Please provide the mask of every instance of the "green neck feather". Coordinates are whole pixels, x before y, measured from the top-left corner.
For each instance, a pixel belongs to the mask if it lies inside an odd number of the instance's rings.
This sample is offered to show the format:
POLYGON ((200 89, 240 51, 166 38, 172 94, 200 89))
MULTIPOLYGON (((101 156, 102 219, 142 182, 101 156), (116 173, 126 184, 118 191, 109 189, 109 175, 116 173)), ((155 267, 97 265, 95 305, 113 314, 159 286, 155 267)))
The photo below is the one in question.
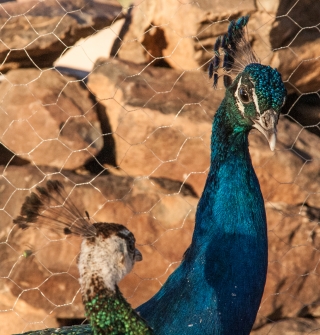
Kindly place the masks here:
POLYGON ((116 287, 115 293, 105 288, 98 291, 93 298, 84 299, 84 303, 86 312, 86 317, 90 318, 90 323, 92 327, 94 335, 152 335, 153 333, 144 320, 135 312, 127 301, 123 297, 117 286, 116 287))

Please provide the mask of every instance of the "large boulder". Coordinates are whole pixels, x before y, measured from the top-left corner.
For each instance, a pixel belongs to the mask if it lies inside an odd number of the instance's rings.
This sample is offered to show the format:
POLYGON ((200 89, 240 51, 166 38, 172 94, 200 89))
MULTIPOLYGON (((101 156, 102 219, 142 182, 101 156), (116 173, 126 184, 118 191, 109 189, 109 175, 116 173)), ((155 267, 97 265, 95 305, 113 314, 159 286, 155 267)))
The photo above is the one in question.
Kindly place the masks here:
POLYGON ((320 319, 318 318, 315 319, 311 318, 289 318, 291 319, 286 319, 276 322, 271 322, 264 326, 258 329, 251 332, 251 335, 267 335, 265 334, 272 335, 303 335, 307 334, 318 335, 320 334, 320 319))
POLYGON ((82 166, 102 149, 103 142, 98 115, 88 91, 84 89, 78 81, 71 77, 63 76, 55 70, 40 71, 35 69, 19 69, 10 71, 5 75, 5 79, 0 84, 1 90, 0 97, 1 115, 0 132, 1 142, 21 159, 31 162, 36 165, 54 166, 67 169, 75 169, 82 166))
MULTIPOLYGON (((320 305, 320 298, 318 292, 319 280, 318 265, 320 254, 320 229, 318 223, 320 215, 320 208, 305 205, 296 206, 288 205, 282 202, 266 203, 267 210, 268 226, 269 260, 267 280, 261 305, 255 325, 255 328, 259 328, 264 324, 271 322, 275 322, 283 319, 299 317, 319 317, 320 305)), ((293 332, 294 327, 290 328, 293 332)))
POLYGON ((290 0, 277 1, 279 5, 274 13, 277 17, 272 24, 272 28, 270 32, 270 40, 272 49, 276 51, 273 56, 271 62, 271 66, 277 67, 281 73, 284 80, 288 81, 289 92, 305 93, 312 92, 317 92, 319 89, 320 80, 316 70, 320 65, 320 52, 318 46, 320 42, 320 36, 317 27, 319 23, 320 10, 319 3, 312 0, 300 0, 294 3, 290 0))
POLYGON ((115 21, 123 17, 122 13, 122 8, 117 1, 109 1, 106 3, 97 2, 92 0, 65 0, 61 1, 49 0, 43 1, 32 0, 20 2, 9 2, 1 5, 0 12, 1 39, 0 48, 0 71, 2 72, 21 67, 32 67, 43 68, 53 66, 53 62, 72 46, 81 38, 92 35, 97 30, 102 29, 110 25, 115 21))
POLYGON ((218 35, 225 33, 230 20, 241 16, 250 14, 249 33, 254 50, 263 63, 276 67, 280 70, 285 80, 289 83, 288 87, 291 93, 297 90, 300 92, 317 91, 319 87, 319 77, 314 69, 319 65, 319 50, 318 46, 320 39, 317 27, 320 10, 317 2, 310 0, 300 0, 293 4, 290 0, 281 1, 277 0, 269 1, 239 1, 235 7, 234 1, 211 1, 203 0, 195 2, 185 3, 174 0, 149 0, 143 1, 137 0, 128 20, 128 28, 125 34, 118 54, 120 58, 138 63, 146 63, 153 62, 161 64, 164 62, 177 69, 184 70, 203 68, 213 56, 212 48, 218 35))
MULTIPOLYGON (((191 185, 197 194, 201 195, 210 161, 210 142, 212 119, 224 94, 224 90, 213 90, 210 83, 201 71, 187 72, 180 72, 176 70, 142 66, 119 60, 101 60, 89 77, 88 86, 99 102, 106 107, 105 111, 109 120, 115 143, 116 163, 123 172, 133 176, 149 176, 170 178, 191 185)), ((314 182, 320 168, 320 155, 317 149, 320 144, 319 137, 310 133, 300 125, 291 121, 283 115, 279 121, 277 151, 271 152, 265 139, 257 130, 250 133, 250 149, 254 166, 258 175, 264 197, 269 201, 281 201, 291 204, 303 203, 307 198, 311 206, 318 206, 317 186, 314 182)))
POLYGON ((296 205, 306 203, 311 206, 318 207, 320 199, 318 192, 320 163, 320 154, 318 148, 320 144, 320 138, 297 123, 291 121, 286 116, 282 116, 279 121, 276 150, 274 152, 270 151, 269 147, 264 137, 256 131, 252 132, 249 137, 250 145, 249 147, 254 167, 259 179, 263 195, 266 202, 282 202, 291 205, 296 205))
POLYGON ((166 61, 172 68, 188 70, 199 68, 205 64, 212 56, 211 51, 217 36, 221 34, 227 29, 228 23, 225 19, 238 17, 256 10, 255 1, 249 1, 241 2, 236 8, 232 0, 211 2, 206 0, 181 4, 179 1, 173 0, 166 1, 160 0, 154 1, 148 0, 146 1, 135 1, 136 7, 131 11, 130 25, 119 51, 119 57, 126 60, 132 60, 138 63, 148 63, 152 61, 166 61))
POLYGON ((223 91, 214 91, 206 75, 199 71, 195 72, 186 72, 156 67, 146 67, 119 60, 101 60, 96 63, 94 71, 89 76, 88 87, 95 97, 105 108, 115 143, 116 163, 119 168, 129 175, 138 176, 138 175, 169 178, 190 184, 198 195, 201 194, 209 165, 211 128, 213 115, 223 95, 223 91))

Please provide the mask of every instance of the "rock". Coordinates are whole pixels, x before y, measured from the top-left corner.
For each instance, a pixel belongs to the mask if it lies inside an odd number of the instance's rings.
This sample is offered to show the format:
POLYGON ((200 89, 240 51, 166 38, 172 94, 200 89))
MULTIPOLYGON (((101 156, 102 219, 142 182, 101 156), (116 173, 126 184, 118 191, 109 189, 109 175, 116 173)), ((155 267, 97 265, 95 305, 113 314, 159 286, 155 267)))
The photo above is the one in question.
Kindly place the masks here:
MULTIPOLYGON (((201 195, 209 166, 212 117, 220 104, 224 91, 213 89, 201 72, 186 72, 181 74, 177 71, 153 67, 146 68, 119 60, 102 60, 96 64, 96 70, 90 75, 88 85, 98 101, 105 106, 115 143, 116 163, 126 174, 134 176, 140 175, 169 178, 190 184, 197 194, 201 195)), ((268 201, 282 201, 292 204, 303 203, 308 197, 308 203, 315 207, 320 199, 317 195, 317 184, 313 181, 318 179, 320 156, 317 149, 320 145, 319 138, 283 116, 279 122, 277 150, 272 153, 265 139, 257 130, 250 134, 250 149, 254 166, 259 178, 264 197, 268 201)))
POLYGON ((140 63, 147 63, 155 61, 164 61, 174 68, 181 70, 185 70, 196 69, 204 65, 213 55, 211 50, 217 36, 227 30, 228 22, 226 19, 236 18, 254 11, 256 9, 254 1, 249 1, 241 2, 235 7, 232 0, 223 1, 221 0, 213 2, 206 0, 182 4, 175 0, 167 1, 157 0, 159 1, 148 0, 146 1, 136 1, 136 7, 132 10, 131 17, 131 23, 122 43, 119 53, 119 58, 140 63))
POLYGON ((282 321, 268 323, 268 324, 256 330, 253 331, 249 334, 254 335, 277 335, 281 334, 290 335, 303 335, 307 334, 318 335, 320 334, 320 319, 298 318, 291 318, 293 319, 280 320, 282 321))
POLYGON ((75 45, 66 52, 54 62, 54 66, 60 71, 62 69, 66 71, 77 71, 81 76, 85 80, 92 69, 97 59, 103 57, 110 55, 115 41, 119 39, 119 35, 120 31, 123 26, 125 19, 123 18, 113 23, 109 26, 88 37, 78 40, 75 45), (81 71, 83 71, 83 75, 81 75, 81 71))
POLYGON ((36 330, 40 328, 57 327, 59 326, 59 324, 54 316, 50 315, 45 311, 33 307, 22 299, 19 299, 14 306, 14 310, 12 310, 13 305, 12 303, 18 298, 12 294, 10 290, 6 285, 7 280, 3 279, 0 279, 1 294, 0 311, 1 309, 0 316, 1 330, 2 334, 19 334, 27 331, 36 330))
POLYGON ((315 207, 303 206, 293 206, 278 202, 279 203, 267 203, 269 258, 267 281, 261 305, 255 325, 255 328, 259 327, 266 323, 277 321, 287 318, 302 317, 318 317, 318 312, 320 305, 320 300, 318 294, 318 288, 319 276, 317 268, 320 254, 319 250, 320 242, 320 229, 318 223, 320 215, 320 209, 315 207))
POLYGON ((318 122, 320 117, 320 97, 316 94, 310 93, 312 94, 302 95, 292 94, 287 98, 287 102, 284 107, 282 111, 283 114, 288 114, 292 120, 295 120, 297 124, 299 124, 305 128, 310 132, 315 134, 320 138, 320 130, 318 126, 318 122))
POLYGON ((53 70, 40 71, 35 69, 19 69, 8 72, 0 85, 1 89, 1 122, 0 127, 1 141, 8 149, 17 154, 19 158, 39 166, 44 165, 68 169, 75 169, 85 164, 87 160, 98 153, 103 148, 103 139, 101 134, 100 125, 93 101, 90 99, 89 92, 81 87, 80 83, 69 77, 60 75, 57 71, 53 70))
POLYGON ((185 72, 155 67, 145 67, 119 60, 101 60, 96 64, 96 68, 89 76, 88 86, 98 101, 106 107, 106 111, 115 143, 116 162, 120 169, 129 175, 135 176, 139 175, 157 177, 163 177, 181 181, 190 184, 197 194, 201 194, 209 164, 212 117, 223 95, 223 91, 214 91, 205 75, 200 72, 185 72))
POLYGON ((96 2, 91 0, 87 1, 83 0, 61 1, 50 0, 44 1, 32 1, 15 2, 11 2, 3 4, 0 9, 1 38, 0 49, 0 71, 3 72, 20 67, 36 67, 41 68, 52 67, 54 61, 68 49, 74 45, 76 41, 83 37, 91 36, 96 30, 102 29, 111 24, 116 20, 124 17, 121 13, 122 9, 118 2, 114 1, 107 3, 96 2))
POLYGON ((259 132, 254 131, 249 135, 250 145, 250 150, 254 167, 257 174, 265 201, 278 202, 283 202, 292 205, 307 203, 311 206, 318 206, 320 199, 318 193, 320 161, 320 155, 318 149, 320 142, 320 138, 309 132, 299 124, 291 122, 286 116, 280 118, 278 126, 278 138, 275 152, 270 151, 269 147, 266 141, 259 132))
MULTIPOLYGON (((299 316, 309 316, 318 317, 319 304, 318 289, 318 276, 317 265, 319 256, 320 231, 318 225, 320 215, 318 190, 319 180, 320 158, 318 149, 320 140, 318 136, 310 133, 300 125, 289 121, 287 117, 281 117, 278 126, 278 139, 275 153, 271 152, 264 138, 254 131, 250 136, 250 150, 254 167, 259 179, 264 198, 266 202, 269 240, 269 264, 267 282, 260 310, 255 325, 256 329, 266 323, 299 316)), ((291 334, 283 330, 290 329, 294 332, 296 326, 281 329, 286 326, 281 323, 274 323, 271 334, 291 334)), ((261 329, 257 334, 268 334, 269 325, 261 329)))
MULTIPOLYGON (((300 0, 293 5, 291 0, 287 0, 277 1, 279 0, 270 2, 276 4, 272 11, 277 14, 276 22, 275 20, 271 34, 271 41, 274 48, 289 46, 291 47, 293 42, 295 41, 299 34, 304 34, 306 38, 306 41, 314 40, 320 36, 313 27, 314 27, 318 24, 320 11, 319 7, 316 2, 309 0, 300 0)), ((268 0, 264 0, 265 4, 268 0)))
POLYGON ((279 1, 249 1, 241 2, 235 7, 233 1, 218 1, 212 2, 204 0, 193 3, 181 3, 175 0, 168 1, 158 0, 149 0, 147 1, 136 1, 136 6, 131 13, 131 17, 127 19, 128 28, 118 54, 120 58, 138 63, 148 63, 153 62, 161 64, 166 63, 173 68, 184 70, 207 68, 207 63, 213 56, 212 49, 217 36, 226 32, 229 21, 244 15, 252 15, 248 25, 252 44, 255 51, 264 64, 270 64, 278 69, 288 83, 289 92, 317 92, 319 88, 319 77, 314 69, 319 67, 319 51, 317 47, 320 39, 317 27, 320 10, 317 2, 310 0, 301 0, 293 4, 291 0, 279 1))
POLYGON ((40 314, 28 315, 28 321, 37 320, 44 311, 57 318, 76 318, 83 317, 83 308, 77 278, 76 257, 79 250, 80 238, 66 238, 47 230, 40 231, 31 229, 22 231, 12 224, 12 219, 18 215, 22 203, 29 190, 43 183, 43 174, 63 182, 72 200, 82 213, 86 210, 90 213, 92 222, 115 222, 125 224, 135 235, 138 246, 143 255, 144 261, 134 267, 134 271, 121 283, 121 288, 131 303, 135 306, 148 299, 156 292, 169 275, 174 270, 190 242, 193 229, 195 208, 197 199, 189 189, 169 180, 137 178, 109 175, 104 175, 97 177, 77 175, 69 171, 62 171, 52 168, 45 168, 41 171, 35 167, 29 165, 20 167, 12 166, 2 169, 0 181, 1 201, 0 226, 0 278, 0 291, 9 290, 7 301, 7 309, 12 308, 16 302, 31 305, 33 309, 38 309, 40 314), (24 250, 31 250, 32 254, 26 258, 22 256, 24 250), (177 236, 179 236, 179 245, 173 249, 167 247, 176 243, 177 236))
POLYGON ((319 77, 314 69, 318 68, 320 64, 319 51, 317 47, 320 42, 319 30, 316 27, 319 22, 320 9, 318 4, 311 0, 301 0, 294 4, 290 0, 286 0, 281 2, 277 11, 277 18, 274 23, 270 35, 271 44, 273 49, 278 49, 271 62, 272 66, 277 67, 282 74, 283 79, 288 82, 289 92, 303 93, 314 92, 318 91, 320 82, 319 77))

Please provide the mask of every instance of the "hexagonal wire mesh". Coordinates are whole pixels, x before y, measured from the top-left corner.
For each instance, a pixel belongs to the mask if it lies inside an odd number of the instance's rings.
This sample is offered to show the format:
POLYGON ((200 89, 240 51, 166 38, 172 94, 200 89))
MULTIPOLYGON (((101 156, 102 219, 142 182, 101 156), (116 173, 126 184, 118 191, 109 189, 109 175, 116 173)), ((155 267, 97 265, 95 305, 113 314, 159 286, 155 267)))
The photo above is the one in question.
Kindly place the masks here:
POLYGON ((250 13, 249 35, 254 48, 262 63, 279 68, 289 93, 278 128, 278 143, 275 151, 271 152, 263 138, 254 131, 250 137, 250 149, 255 169, 261 184, 267 210, 269 243, 269 266, 267 284, 253 334, 320 334, 319 249, 319 193, 320 189, 319 102, 319 6, 310 0, 283 0, 165 1, 141 0, 130 6, 125 2, 105 1, 74 0, 70 1, 37 0, 1 3, 0 8, 1 31, 0 40, 1 70, 0 111, 1 115, 0 242, 0 333, 5 334, 83 322, 84 314, 79 288, 76 262, 80 239, 61 236, 51 231, 33 230, 19 231, 11 222, 19 213, 24 197, 48 179, 57 179, 63 182, 68 194, 82 211, 88 210, 94 223, 101 221, 123 223, 134 233, 144 258, 124 280, 119 287, 134 308, 154 295, 177 266, 191 239, 197 202, 201 194, 209 167, 211 125, 214 114, 224 94, 222 87, 213 90, 207 76, 208 63, 213 56, 212 46, 217 36, 225 32, 230 20, 250 13))

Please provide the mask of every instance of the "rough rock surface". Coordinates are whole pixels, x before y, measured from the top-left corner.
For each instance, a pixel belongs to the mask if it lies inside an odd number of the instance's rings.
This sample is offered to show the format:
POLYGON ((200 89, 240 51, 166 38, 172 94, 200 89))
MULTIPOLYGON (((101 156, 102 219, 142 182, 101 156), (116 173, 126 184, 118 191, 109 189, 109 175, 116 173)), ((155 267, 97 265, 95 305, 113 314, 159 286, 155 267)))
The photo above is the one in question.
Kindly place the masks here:
POLYGON ((65 0, 61 1, 49 0, 44 1, 30 0, 32 1, 14 2, 3 3, 0 9, 1 43, 0 44, 0 71, 3 72, 20 67, 36 67, 40 68, 52 66, 54 61, 65 51, 81 38, 92 35, 95 31, 106 27, 114 21, 123 17, 121 7, 117 1, 109 1, 109 4, 96 2, 91 0, 65 0))
POLYGON ((225 19, 230 18, 235 18, 255 10, 254 1, 245 1, 236 6, 232 0, 211 2, 207 0, 195 2, 181 2, 174 0, 165 1, 161 0, 157 1, 148 0, 146 1, 136 1, 136 6, 132 11, 131 24, 122 44, 119 54, 120 59, 133 60, 139 63, 145 63, 162 58, 173 68, 189 70, 203 66, 212 56, 211 50, 214 43, 215 38, 227 29, 228 23, 225 19), (216 23, 224 19, 223 23, 216 23), (183 22, 188 22, 188 24, 183 24, 183 22))
POLYGON ((99 102, 105 106, 115 143, 116 163, 122 171, 130 175, 139 175, 170 178, 190 184, 199 196, 201 194, 209 165, 211 128, 213 115, 221 100, 224 91, 214 91, 206 75, 199 71, 193 72, 184 72, 150 66, 146 68, 132 63, 118 60, 101 60, 96 64, 96 68, 89 76, 88 86, 99 102))
POLYGON ((120 58, 138 63, 165 62, 175 69, 186 70, 201 68, 213 57, 212 49, 217 36, 226 31, 229 21, 243 15, 251 14, 251 18, 248 26, 254 49, 262 62, 278 68, 289 85, 290 92, 299 91, 305 92, 318 91, 319 87, 319 77, 314 69, 319 67, 319 50, 318 46, 320 39, 317 27, 320 10, 317 2, 310 0, 301 0, 294 3, 289 0, 281 1, 241 1, 235 6, 234 1, 210 1, 204 0, 188 3, 174 0, 142 1, 138 0, 131 14, 130 25, 123 39, 119 53, 120 58))
POLYGON ((320 155, 318 148, 320 144, 320 138, 309 132, 299 124, 289 121, 289 118, 284 116, 280 118, 278 126, 278 138, 275 152, 271 152, 265 138, 255 130, 250 136, 250 150, 254 167, 259 179, 263 195, 266 202, 283 202, 292 205, 306 203, 310 206, 318 207, 320 200, 318 192, 319 185, 320 155))
POLYGON ((101 135, 100 124, 93 102, 90 98, 88 91, 81 87, 80 83, 73 78, 65 76, 54 70, 41 71, 34 69, 19 69, 8 72, 0 85, 1 90, 0 95, 1 116, 0 131, 1 142, 21 159, 31 162, 36 165, 45 165, 68 169, 76 169, 101 150, 103 146, 103 139, 101 135))
MULTIPOLYGON (((293 206, 278 202, 276 203, 267 203, 269 258, 267 281, 261 305, 255 325, 256 328, 271 321, 278 321, 285 318, 304 317, 319 317, 320 301, 317 293, 319 282, 319 270, 318 266, 320 254, 320 229, 318 223, 320 212, 319 208, 299 205, 293 206)), ((277 334, 287 334, 284 331, 277 334)))
POLYGON ((316 92, 319 90, 320 82, 316 69, 320 67, 320 51, 318 47, 320 40, 319 30, 315 27, 319 24, 320 8, 317 2, 310 0, 301 0, 294 3, 290 0, 279 1, 279 5, 275 13, 278 17, 273 24, 270 33, 271 48, 277 50, 272 58, 271 66, 276 67, 282 74, 283 79, 287 81, 290 85, 289 89, 290 93, 294 91, 299 93, 316 92))
POLYGON ((289 335, 303 335, 307 334, 318 335, 320 334, 320 319, 304 318, 290 318, 292 319, 287 319, 280 321, 270 323, 262 327, 257 330, 251 332, 251 335, 284 335, 282 334, 289 335))

